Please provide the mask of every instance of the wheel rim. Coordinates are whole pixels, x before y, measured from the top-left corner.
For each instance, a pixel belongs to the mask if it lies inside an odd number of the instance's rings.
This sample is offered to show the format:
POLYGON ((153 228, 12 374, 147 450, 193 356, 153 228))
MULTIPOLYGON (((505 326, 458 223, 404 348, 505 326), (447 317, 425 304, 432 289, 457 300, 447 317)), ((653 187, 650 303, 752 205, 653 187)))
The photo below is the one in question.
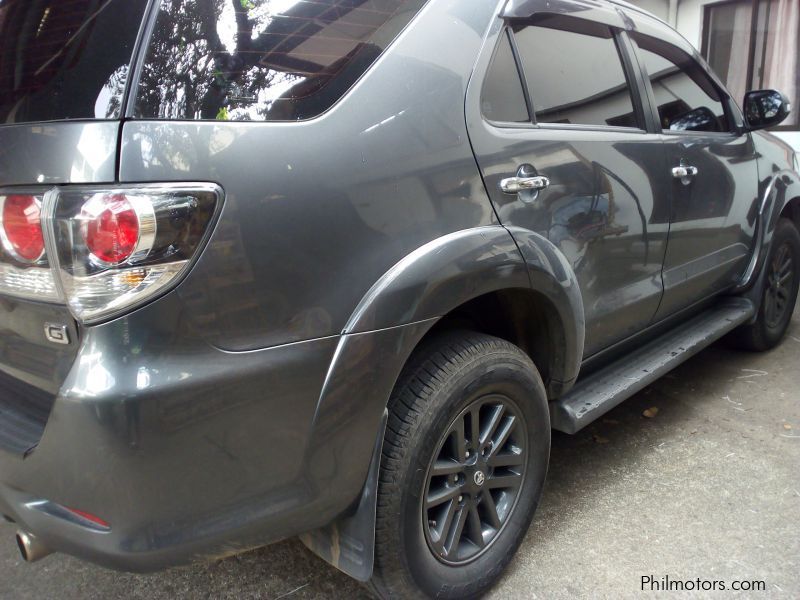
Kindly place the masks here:
POLYGON ((452 422, 440 440, 427 471, 422 506, 422 521, 428 547, 440 561, 453 565, 463 564, 475 559, 486 551, 497 538, 514 510, 524 480, 527 464, 527 435, 524 421, 516 404, 504 395, 494 394, 480 398, 465 408, 452 422))
POLYGON ((794 264, 790 244, 784 243, 777 250, 771 263, 768 275, 768 284, 765 291, 764 304, 764 315, 767 326, 772 329, 779 327, 784 319, 790 304, 790 298, 794 277, 794 264))

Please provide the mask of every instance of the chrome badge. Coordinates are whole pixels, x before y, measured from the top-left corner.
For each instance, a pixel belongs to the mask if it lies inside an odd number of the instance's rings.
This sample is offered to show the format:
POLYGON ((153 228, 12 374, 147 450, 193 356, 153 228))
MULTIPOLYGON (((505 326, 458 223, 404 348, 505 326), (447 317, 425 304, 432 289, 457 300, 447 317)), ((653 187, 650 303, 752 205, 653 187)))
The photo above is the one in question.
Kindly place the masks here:
POLYGON ((59 344, 66 345, 70 343, 68 330, 66 325, 57 324, 48 322, 44 324, 45 335, 48 341, 59 344))

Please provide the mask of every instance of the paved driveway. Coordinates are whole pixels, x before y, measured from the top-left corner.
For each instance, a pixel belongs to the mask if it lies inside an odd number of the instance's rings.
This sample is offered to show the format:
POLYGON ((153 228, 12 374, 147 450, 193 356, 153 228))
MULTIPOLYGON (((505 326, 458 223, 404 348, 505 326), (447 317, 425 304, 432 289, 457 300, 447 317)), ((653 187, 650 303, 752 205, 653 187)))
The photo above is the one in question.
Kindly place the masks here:
MULTIPOLYGON (((577 436, 555 435, 549 479, 540 510, 515 561, 491 596, 495 598, 623 598, 639 595, 642 576, 679 580, 764 581, 767 592, 754 596, 800 598, 800 316, 796 313, 789 335, 781 347, 767 354, 736 353, 719 344, 708 349, 610 413, 607 417, 577 436), (654 407, 659 410, 651 419, 641 414, 654 407)), ((145 576, 114 573, 58 554, 33 565, 21 564, 12 538, 13 527, 0 524, 0 598, 18 599, 215 598, 352 598, 367 597, 359 586, 305 550, 299 542, 289 541, 212 564, 145 576)))

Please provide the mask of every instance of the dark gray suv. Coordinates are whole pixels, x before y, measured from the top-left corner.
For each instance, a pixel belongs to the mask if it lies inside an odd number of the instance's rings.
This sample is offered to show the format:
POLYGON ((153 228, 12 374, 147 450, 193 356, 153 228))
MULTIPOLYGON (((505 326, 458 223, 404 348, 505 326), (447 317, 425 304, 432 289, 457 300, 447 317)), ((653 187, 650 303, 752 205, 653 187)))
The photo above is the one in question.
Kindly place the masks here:
POLYGON ((789 323, 800 280, 800 180, 795 152, 762 129, 786 118, 789 102, 776 90, 750 91, 739 107, 687 42, 661 21, 623 2, 585 0, 0 0, 0 513, 18 525, 18 545, 28 561, 58 550, 118 569, 146 570, 219 557, 299 534, 316 553, 386 597, 471 597, 486 591, 512 558, 535 511, 546 475, 551 428, 573 433, 723 335, 745 349, 765 350, 779 343, 789 323))

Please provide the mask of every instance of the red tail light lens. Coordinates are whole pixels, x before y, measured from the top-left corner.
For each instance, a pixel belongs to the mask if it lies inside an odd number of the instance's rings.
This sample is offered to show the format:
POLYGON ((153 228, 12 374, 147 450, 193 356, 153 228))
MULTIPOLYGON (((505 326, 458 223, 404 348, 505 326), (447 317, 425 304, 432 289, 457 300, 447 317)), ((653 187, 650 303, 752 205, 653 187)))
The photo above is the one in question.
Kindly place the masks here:
POLYGON ((16 258, 24 262, 37 262, 43 255, 45 250, 41 223, 41 213, 39 201, 32 195, 9 195, 4 198, 2 209, 2 220, 3 244, 6 250, 16 258))
POLYGON ((83 224, 82 231, 87 248, 93 255, 105 263, 118 264, 129 258, 136 248, 140 235, 140 225, 137 213, 130 201, 122 194, 93 196, 83 207, 80 218, 83 224))

